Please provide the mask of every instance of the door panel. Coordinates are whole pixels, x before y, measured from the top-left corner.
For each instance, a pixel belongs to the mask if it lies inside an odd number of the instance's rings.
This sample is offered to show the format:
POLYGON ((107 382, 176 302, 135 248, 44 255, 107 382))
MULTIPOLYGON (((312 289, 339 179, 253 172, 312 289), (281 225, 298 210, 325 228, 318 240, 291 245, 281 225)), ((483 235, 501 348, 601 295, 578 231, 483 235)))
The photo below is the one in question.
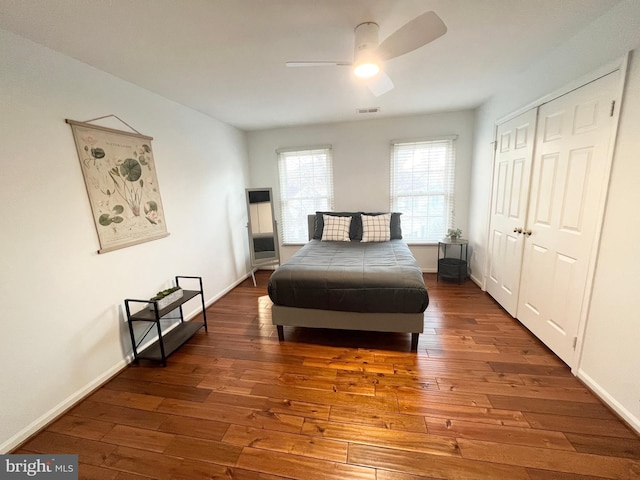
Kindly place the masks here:
POLYGON ((570 304, 569 297, 572 293, 570 287, 574 282, 576 259, 558 253, 555 258, 553 281, 550 303, 549 325, 555 329, 559 335, 565 336, 571 329, 571 321, 569 307, 570 304))
POLYGON ((518 312, 518 319, 526 314, 535 316, 539 316, 544 304, 545 299, 549 296, 551 289, 545 274, 551 265, 549 259, 549 253, 548 249, 542 246, 530 243, 528 249, 529 262, 534 263, 540 267, 523 273, 530 280, 522 285, 521 295, 522 299, 520 308, 518 312))
POLYGON ((487 290, 512 316, 516 315, 523 250, 523 236, 521 232, 525 225, 536 122, 536 110, 534 109, 498 126, 496 155, 494 166, 489 244, 490 260, 487 281, 487 290))
MULTIPOLYGON (((526 202, 526 196, 523 195, 523 184, 525 172, 525 168, 530 170, 530 163, 526 163, 526 158, 522 157, 513 161, 512 168, 512 176, 510 189, 511 193, 511 201, 509 207, 509 216, 516 221, 521 219, 521 213, 523 210, 522 202, 526 202)), ((528 170, 527 172, 527 181, 528 179, 528 170)))
POLYGON ((534 216, 529 222, 533 221, 533 224, 537 227, 550 227, 551 225, 554 206, 554 187, 557 177, 557 169, 559 161, 559 156, 556 152, 548 155, 544 155, 540 157, 537 179, 537 189, 534 189, 533 205, 535 205, 534 216))
POLYGON ((585 148, 569 152, 568 167, 559 227, 561 230, 581 233, 584 215, 584 207, 587 202, 585 197, 588 192, 588 186, 589 174, 593 150, 592 148, 585 148))
POLYGON ((611 102, 615 99, 619 74, 615 72, 541 106, 538 115, 541 132, 535 146, 531 183, 531 197, 526 225, 531 234, 525 237, 518 319, 566 362, 571 364, 574 350, 574 339, 577 335, 595 236, 600 218, 599 213, 606 191, 606 182, 610 140, 612 134, 613 118, 609 113, 611 102))

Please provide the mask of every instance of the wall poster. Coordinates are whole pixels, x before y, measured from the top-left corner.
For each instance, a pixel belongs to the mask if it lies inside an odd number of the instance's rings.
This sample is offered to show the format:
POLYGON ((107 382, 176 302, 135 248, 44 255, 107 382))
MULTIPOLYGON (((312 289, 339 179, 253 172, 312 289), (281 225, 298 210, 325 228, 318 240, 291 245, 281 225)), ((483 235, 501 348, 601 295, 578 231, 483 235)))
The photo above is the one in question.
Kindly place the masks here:
POLYGON ((152 137, 113 129, 67 119, 66 122, 71 126, 100 244, 99 254, 154 240, 168 236, 151 145, 152 137))

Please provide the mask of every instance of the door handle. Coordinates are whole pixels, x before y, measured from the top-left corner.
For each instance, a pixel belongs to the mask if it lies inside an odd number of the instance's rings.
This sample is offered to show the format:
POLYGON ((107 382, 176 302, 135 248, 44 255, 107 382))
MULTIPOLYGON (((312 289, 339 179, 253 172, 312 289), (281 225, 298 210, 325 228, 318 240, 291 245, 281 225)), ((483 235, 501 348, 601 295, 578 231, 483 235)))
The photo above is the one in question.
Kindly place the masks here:
POLYGON ((524 230, 524 232, 523 233, 528 236, 531 236, 532 235, 532 231, 530 230, 524 230))
POLYGON ((520 234, 523 233, 523 229, 521 228, 514 228, 513 232, 516 233, 520 234))

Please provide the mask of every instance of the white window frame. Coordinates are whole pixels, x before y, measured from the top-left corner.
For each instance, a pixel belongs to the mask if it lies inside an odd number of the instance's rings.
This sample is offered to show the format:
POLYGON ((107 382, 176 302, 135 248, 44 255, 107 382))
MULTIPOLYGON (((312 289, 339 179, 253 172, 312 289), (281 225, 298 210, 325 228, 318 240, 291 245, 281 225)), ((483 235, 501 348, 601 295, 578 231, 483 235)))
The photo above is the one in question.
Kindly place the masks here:
POLYGON ((280 227, 283 245, 294 245, 305 244, 308 240, 307 215, 320 211, 332 211, 334 203, 333 184, 332 149, 330 145, 321 146, 277 149, 279 174, 281 218, 280 227))
POLYGON ((391 173, 391 211, 402 213, 401 221, 403 238, 409 244, 434 244, 446 236, 448 228, 454 228, 455 216, 455 141, 458 136, 452 135, 437 138, 408 140, 399 140, 391 142, 391 157, 390 161, 391 173))

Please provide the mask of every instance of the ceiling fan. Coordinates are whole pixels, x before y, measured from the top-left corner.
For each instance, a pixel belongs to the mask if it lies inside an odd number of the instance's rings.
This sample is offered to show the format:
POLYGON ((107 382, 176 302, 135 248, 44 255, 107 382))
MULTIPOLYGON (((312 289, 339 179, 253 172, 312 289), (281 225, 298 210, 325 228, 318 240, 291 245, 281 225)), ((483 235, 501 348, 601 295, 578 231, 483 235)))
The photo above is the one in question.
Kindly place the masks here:
POLYGON ((393 83, 389 77, 382 69, 382 62, 398 57, 417 49, 435 40, 446 33, 447 27, 438 15, 434 11, 429 11, 411 20, 386 38, 382 43, 378 43, 378 24, 373 22, 365 22, 358 25, 355 29, 355 45, 353 61, 292 61, 286 62, 286 66, 291 67, 346 66, 353 66, 355 75, 368 80, 367 85, 375 96, 379 96, 393 89, 393 83))

